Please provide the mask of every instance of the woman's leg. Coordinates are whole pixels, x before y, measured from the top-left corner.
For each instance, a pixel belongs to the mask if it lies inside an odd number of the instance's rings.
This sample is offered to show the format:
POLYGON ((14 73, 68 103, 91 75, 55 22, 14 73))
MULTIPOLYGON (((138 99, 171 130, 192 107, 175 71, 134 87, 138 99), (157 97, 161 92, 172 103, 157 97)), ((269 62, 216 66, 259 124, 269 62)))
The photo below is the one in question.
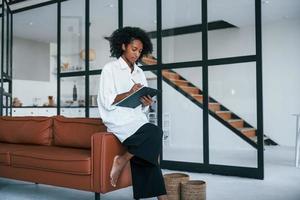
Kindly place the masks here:
POLYGON ((162 140, 163 131, 158 127, 152 124, 148 123, 140 128, 137 132, 128 138, 123 142, 123 145, 126 146, 131 155, 130 164, 131 168, 132 180, 133 191, 134 199, 146 198, 151 197, 156 197, 162 200, 166 200, 166 193, 163 176, 158 161, 161 150, 162 140))
POLYGON ((138 157, 134 156, 130 161, 131 167, 132 178, 133 194, 135 199, 147 198, 152 197, 157 197, 166 194, 163 176, 160 167, 149 162, 138 158, 138 157))
POLYGON ((129 153, 130 152, 127 152, 122 155, 118 155, 114 157, 113 165, 110 173, 111 183, 112 186, 115 187, 116 187, 117 182, 120 175, 123 169, 127 163, 134 155, 129 153))

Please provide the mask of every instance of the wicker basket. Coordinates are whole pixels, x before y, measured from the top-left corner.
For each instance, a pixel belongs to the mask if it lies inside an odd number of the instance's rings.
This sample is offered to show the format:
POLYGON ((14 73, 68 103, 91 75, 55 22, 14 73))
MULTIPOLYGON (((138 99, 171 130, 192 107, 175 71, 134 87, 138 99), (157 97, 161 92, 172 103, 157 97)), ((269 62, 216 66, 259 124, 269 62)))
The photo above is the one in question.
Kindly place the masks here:
POLYGON ((189 179, 189 175, 182 173, 172 173, 170 174, 165 174, 164 177, 165 184, 168 198, 168 200, 180 200, 180 184, 183 183, 187 182, 189 179))
POLYGON ((204 181, 198 180, 192 180, 181 184, 181 200, 205 200, 206 198, 206 184, 204 181))

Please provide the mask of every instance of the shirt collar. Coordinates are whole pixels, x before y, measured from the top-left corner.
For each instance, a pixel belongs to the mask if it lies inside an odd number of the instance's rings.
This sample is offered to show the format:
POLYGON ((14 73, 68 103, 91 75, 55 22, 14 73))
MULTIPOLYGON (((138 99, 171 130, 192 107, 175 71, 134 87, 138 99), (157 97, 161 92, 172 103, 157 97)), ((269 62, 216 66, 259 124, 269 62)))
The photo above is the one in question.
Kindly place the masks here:
MULTIPOLYGON (((123 69, 130 69, 130 68, 124 59, 120 56, 118 59, 120 64, 120 68, 123 69)), ((135 62, 134 67, 133 73, 137 72, 138 70, 138 66, 136 64, 135 62)))

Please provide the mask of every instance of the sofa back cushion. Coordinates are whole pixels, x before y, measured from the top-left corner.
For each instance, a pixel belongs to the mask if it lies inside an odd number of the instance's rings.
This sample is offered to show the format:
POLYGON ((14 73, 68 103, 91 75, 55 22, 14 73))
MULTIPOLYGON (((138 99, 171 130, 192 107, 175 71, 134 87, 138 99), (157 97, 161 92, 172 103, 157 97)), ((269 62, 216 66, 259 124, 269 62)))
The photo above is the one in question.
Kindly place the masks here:
POLYGON ((52 129, 53 119, 49 117, 0 117, 0 142, 12 143, 21 144, 27 144, 46 145, 50 145, 52 140, 52 129))
POLYGON ((100 118, 68 118, 61 116, 55 116, 54 119, 53 134, 54 132, 54 145, 58 146, 62 146, 80 148, 91 148, 91 137, 94 133, 106 131, 106 128, 102 122, 100 118))

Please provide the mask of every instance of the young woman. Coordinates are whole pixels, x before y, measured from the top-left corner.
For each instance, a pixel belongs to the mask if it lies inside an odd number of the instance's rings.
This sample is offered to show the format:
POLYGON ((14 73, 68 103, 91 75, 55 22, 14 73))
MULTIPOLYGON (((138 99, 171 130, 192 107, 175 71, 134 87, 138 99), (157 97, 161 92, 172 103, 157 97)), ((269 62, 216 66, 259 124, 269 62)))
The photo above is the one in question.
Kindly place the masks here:
POLYGON ((112 186, 116 186, 119 176, 127 162, 130 161, 132 175, 133 193, 135 199, 154 197, 156 196, 159 200, 165 200, 167 199, 163 176, 158 162, 160 153, 162 146, 162 130, 158 127, 148 122, 146 115, 147 110, 153 102, 151 96, 145 96, 141 98, 141 105, 135 108, 130 108, 115 106, 114 104, 120 101, 143 86, 147 86, 147 82, 143 71, 135 63, 144 55, 151 53, 153 48, 151 41, 147 35, 142 29, 134 27, 124 27, 113 32, 111 36, 107 38, 110 43, 110 48, 111 56, 118 59, 105 65, 101 74, 98 101, 100 115, 109 132, 113 132, 126 148, 127 152, 114 158, 113 164, 110 175, 112 186))

